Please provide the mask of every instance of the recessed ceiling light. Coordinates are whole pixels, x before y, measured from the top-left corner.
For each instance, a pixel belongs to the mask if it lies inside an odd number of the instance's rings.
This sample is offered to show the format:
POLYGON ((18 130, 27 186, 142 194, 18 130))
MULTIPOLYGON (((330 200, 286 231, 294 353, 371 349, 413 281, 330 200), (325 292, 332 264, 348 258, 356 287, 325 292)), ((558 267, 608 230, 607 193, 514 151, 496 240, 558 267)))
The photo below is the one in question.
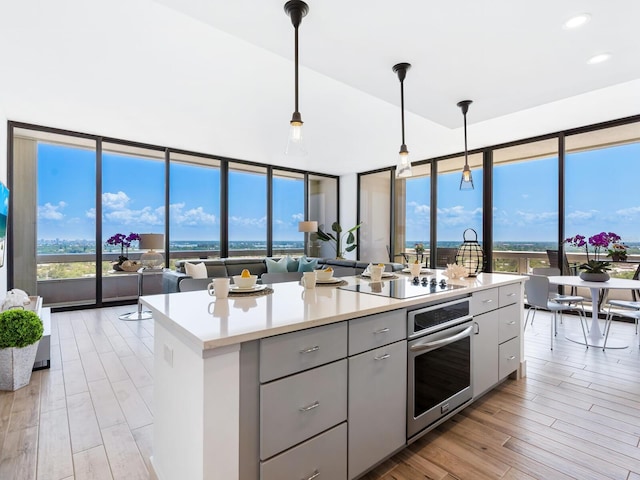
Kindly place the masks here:
POLYGON ((602 53, 593 56, 587 60, 587 63, 591 65, 601 63, 606 61, 611 57, 611 53, 602 53))
POLYGON ((584 13, 573 17, 567 20, 563 25, 563 29, 572 29, 577 28, 585 24, 590 20, 591 16, 587 13, 584 13))

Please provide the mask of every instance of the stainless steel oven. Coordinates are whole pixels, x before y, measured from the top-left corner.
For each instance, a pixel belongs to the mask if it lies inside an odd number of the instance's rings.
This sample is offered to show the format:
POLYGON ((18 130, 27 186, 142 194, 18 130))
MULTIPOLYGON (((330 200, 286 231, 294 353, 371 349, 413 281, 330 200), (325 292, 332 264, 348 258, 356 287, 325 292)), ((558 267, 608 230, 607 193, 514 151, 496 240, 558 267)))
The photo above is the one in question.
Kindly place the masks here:
POLYGON ((409 337, 408 347, 407 438, 411 438, 472 398, 472 337, 474 328, 470 311, 470 296, 409 311, 407 316, 409 337))

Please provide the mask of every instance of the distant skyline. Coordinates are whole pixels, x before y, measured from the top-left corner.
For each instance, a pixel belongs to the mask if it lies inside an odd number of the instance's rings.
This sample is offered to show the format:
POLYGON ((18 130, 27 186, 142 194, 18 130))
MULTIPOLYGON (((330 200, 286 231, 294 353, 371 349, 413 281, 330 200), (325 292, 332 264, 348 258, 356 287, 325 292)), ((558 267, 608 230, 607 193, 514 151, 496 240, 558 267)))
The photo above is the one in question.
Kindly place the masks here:
MULTIPOLYGON (((640 197, 637 193, 636 174, 640 159, 640 143, 567 154, 566 164, 565 209, 567 213, 565 228, 568 236, 579 233, 589 236, 604 230, 617 232, 628 242, 640 242, 640 197)), ((95 235, 95 151, 38 143, 38 239, 93 239, 95 235)), ((555 241, 557 237, 557 158, 551 158, 498 165, 494 168, 494 241, 555 241)), ((103 222, 103 240, 116 233, 164 232, 164 162, 105 152, 103 158, 102 186, 103 222)), ((220 218, 219 169, 176 163, 171 164, 171 240, 219 240, 220 218)), ((266 175, 231 170, 229 180, 229 224, 230 240, 260 241, 266 239, 266 175)), ((482 170, 477 168, 473 172, 476 189, 472 191, 459 191, 459 173, 440 175, 438 179, 438 241, 461 241, 465 228, 476 228, 481 239, 482 213, 482 170)), ((304 186, 302 180, 274 177, 274 241, 301 240, 296 224, 303 218, 304 186)), ((407 180, 406 197, 406 239, 429 239, 430 196, 429 176, 407 180)))

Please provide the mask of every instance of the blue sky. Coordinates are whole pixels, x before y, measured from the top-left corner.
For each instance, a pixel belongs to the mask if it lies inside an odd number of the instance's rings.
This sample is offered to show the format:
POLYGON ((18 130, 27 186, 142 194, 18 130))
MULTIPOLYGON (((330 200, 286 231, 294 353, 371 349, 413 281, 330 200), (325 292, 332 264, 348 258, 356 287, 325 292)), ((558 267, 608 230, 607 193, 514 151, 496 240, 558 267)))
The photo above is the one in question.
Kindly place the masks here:
MULTIPOLYGON (((640 143, 567 155, 566 171, 566 235, 591 235, 603 230, 616 232, 629 242, 640 242, 640 197, 636 180, 640 169, 640 143)), ((95 227, 95 152, 55 145, 39 144, 38 239, 93 239, 95 227)), ((494 169, 494 241, 554 241, 557 235, 556 158, 500 165, 494 169)), ((106 153, 103 162, 103 226, 104 240, 116 232, 130 233, 164 232, 164 163, 106 153)), ((215 240, 219 238, 220 202, 218 190, 219 172, 217 168, 206 168, 174 163, 171 170, 172 187, 170 204, 172 240, 215 240)), ((459 191, 459 173, 441 175, 438 180, 438 241, 461 241, 465 228, 474 228, 481 237, 482 170, 476 168, 473 172, 476 189, 472 191, 459 191)), ((266 236, 266 176, 231 170, 230 175, 230 240, 264 240, 266 236)), ((296 224, 302 219, 304 189, 302 180, 274 177, 274 240, 303 240, 296 224)), ((406 238, 411 241, 427 241, 429 233, 430 194, 429 179, 425 177, 407 180, 406 238)))

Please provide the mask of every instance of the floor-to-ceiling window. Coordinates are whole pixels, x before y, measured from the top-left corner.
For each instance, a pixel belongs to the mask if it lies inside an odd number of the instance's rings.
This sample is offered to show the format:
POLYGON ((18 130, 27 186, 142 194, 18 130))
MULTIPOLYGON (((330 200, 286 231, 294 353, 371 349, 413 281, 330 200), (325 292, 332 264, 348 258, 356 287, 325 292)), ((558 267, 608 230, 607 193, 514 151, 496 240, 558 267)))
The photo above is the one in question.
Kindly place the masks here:
MULTIPOLYGON (((640 261, 640 196, 638 192, 638 179, 640 175, 640 128, 637 123, 633 123, 574 135, 567 135, 565 142, 566 155, 565 162, 565 236, 570 237, 580 234, 588 238, 603 231, 615 233, 621 237, 621 243, 627 246, 629 260, 640 261)), ((630 279, 636 271, 637 263, 616 262, 611 272, 611 275, 630 279)), ((566 246, 567 254, 578 262, 586 260, 584 250, 566 246)), ((607 251, 602 250, 602 260, 606 259, 607 251)))
POLYGON ((391 200, 392 170, 386 170, 360 176, 360 189, 359 193, 360 211, 359 220, 362 224, 359 234, 359 257, 362 261, 371 262, 377 262, 388 261, 390 256, 389 252, 391 247, 391 200))
POLYGON ((394 230, 396 250, 395 254, 404 254, 396 258, 396 261, 413 261, 417 259, 423 263, 427 262, 430 245, 431 183, 431 163, 417 165, 412 167, 412 176, 407 179, 395 179, 395 215, 394 230))
POLYGON ((233 162, 229 164, 228 185, 228 240, 229 256, 264 256, 267 252, 267 168, 260 166, 233 162))
POLYGON ((170 176, 169 229, 170 233, 169 244, 171 255, 170 267, 178 258, 219 258, 221 249, 220 241, 221 225, 220 211, 221 199, 220 189, 221 183, 220 160, 180 153, 170 152, 170 176))
MULTIPOLYGON (((115 267, 121 255, 133 261, 139 260, 142 252, 138 240, 126 240, 126 245, 108 241, 119 233, 125 238, 144 233, 163 234, 170 251, 162 251, 166 265, 172 266, 176 258, 216 258, 220 256, 263 256, 269 252, 301 254, 306 240, 297 223, 306 218, 330 225, 338 219, 338 177, 269 167, 154 146, 14 122, 9 122, 9 140, 8 185, 11 190, 7 235, 8 284, 44 298, 45 304, 57 306, 99 305, 116 301, 130 301, 137 298, 139 277, 135 271, 123 273, 115 267)), ((162 292, 161 275, 145 275, 143 294, 162 292)), ((312 233, 308 238, 312 255, 325 253, 312 233)))
MULTIPOLYGON (((466 229, 473 229, 477 235, 477 240, 482 243, 483 199, 483 155, 480 153, 467 156, 472 173, 474 188, 470 190, 460 190, 460 183, 464 162, 464 156, 437 161, 437 212, 436 217, 437 233, 436 266, 443 267, 450 263, 454 263, 456 250, 463 241, 463 235, 466 229)), ((467 239, 473 240, 476 236, 470 230, 467 234, 467 239)))
MULTIPOLYGON (((115 245, 108 243, 109 238, 117 234, 125 235, 124 254, 130 260, 139 259, 139 242, 133 239, 133 234, 153 233, 165 234, 165 150, 156 150, 109 142, 103 142, 102 147, 102 231, 103 251, 102 274, 102 301, 109 301, 132 297, 130 288, 121 288, 126 283, 138 283, 137 273, 133 272, 126 278, 127 274, 114 269, 113 264, 123 252, 123 244, 115 245)), ((150 278, 147 283, 154 280, 150 278)), ((155 279, 158 284, 160 279, 155 279)))
POLYGON ((274 169, 272 177, 272 253, 277 256, 289 254, 300 254, 304 252, 304 233, 297 230, 299 222, 305 220, 305 200, 304 175, 300 173, 274 169))
MULTIPOLYGON (((330 176, 312 175, 308 175, 308 219, 312 221, 317 221, 319 226, 324 229, 331 229, 331 225, 338 220, 338 179, 330 176)), ((307 240, 307 251, 310 256, 317 257, 331 257, 335 256, 335 252, 327 242, 320 241, 314 233, 311 233, 307 240)))
POLYGON ((546 250, 558 250, 558 138, 522 144, 493 150, 493 270, 497 272, 528 273, 535 267, 548 266, 546 250))
POLYGON ((67 285, 59 301, 67 303, 93 303, 96 295, 95 282, 84 279, 95 279, 97 270, 95 237, 96 223, 95 213, 96 207, 95 178, 96 174, 96 142, 91 139, 16 128, 13 145, 14 161, 14 178, 38 178, 37 183, 30 180, 14 185, 11 198, 14 203, 13 214, 26 223, 23 227, 14 229, 13 255, 21 261, 13 263, 16 286, 32 294, 47 295, 49 291, 46 287, 54 287, 63 283, 67 285), (35 232, 24 227, 35 224, 35 232), (23 208, 33 205, 34 200, 36 208, 23 208))

